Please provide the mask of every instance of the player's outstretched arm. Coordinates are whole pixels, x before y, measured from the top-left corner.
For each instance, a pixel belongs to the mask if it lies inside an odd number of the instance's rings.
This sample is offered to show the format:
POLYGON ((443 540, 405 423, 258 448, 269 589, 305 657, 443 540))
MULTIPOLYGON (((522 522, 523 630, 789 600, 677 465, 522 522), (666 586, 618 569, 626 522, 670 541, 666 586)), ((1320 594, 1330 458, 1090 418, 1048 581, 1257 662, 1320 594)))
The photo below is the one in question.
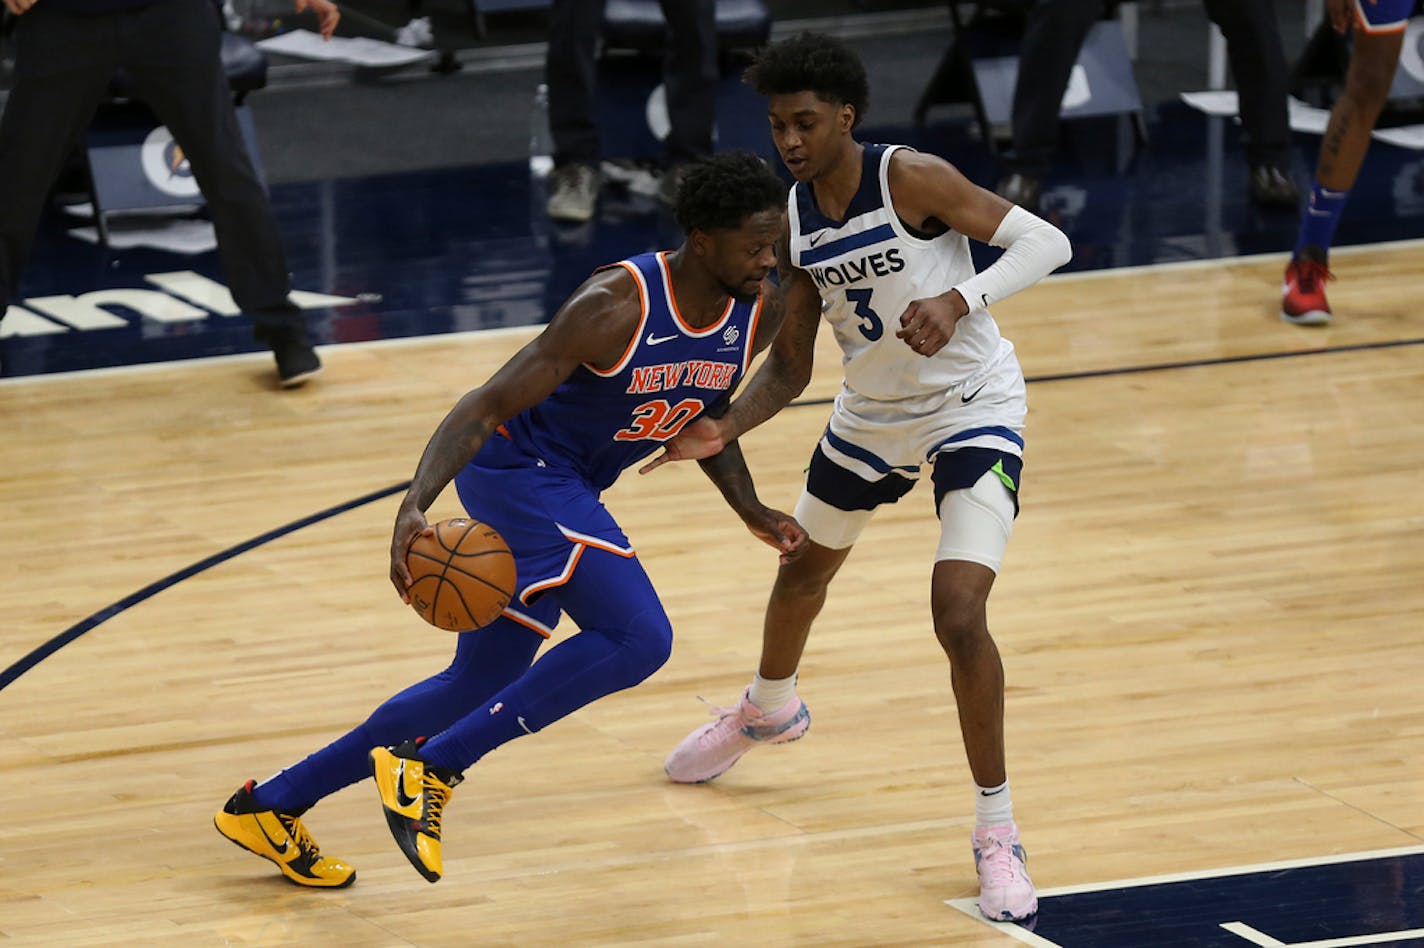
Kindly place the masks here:
POLYGON ((770 346, 765 363, 750 379, 742 393, 736 398, 725 418, 730 441, 768 420, 804 391, 811 378, 816 334, 820 324, 821 298, 815 284, 807 272, 790 265, 788 248, 783 238, 778 248, 778 285, 768 293, 768 308, 776 313, 775 334, 767 333, 767 340, 757 339, 757 350, 770 346))
POLYGON ((805 551, 809 542, 806 532, 793 517, 781 511, 765 506, 757 497, 754 485, 739 444, 733 442, 713 456, 699 460, 700 468, 718 488, 727 502, 756 537, 778 550, 781 564, 789 562, 805 551))
POLYGON ((960 317, 1029 287, 1071 259, 1071 246, 1066 236, 1055 226, 968 180, 952 165, 937 156, 898 150, 891 159, 889 184, 897 215, 917 228, 928 230, 937 221, 975 240, 1005 249, 1005 253, 984 271, 938 295, 912 301, 901 317, 896 336, 920 355, 931 356, 947 344, 960 317))
POLYGON ((778 243, 778 285, 767 281, 763 288, 764 302, 763 322, 753 343, 754 354, 771 347, 765 363, 755 372, 728 412, 719 418, 704 417, 684 428, 675 438, 666 443, 664 451, 638 468, 643 475, 670 461, 710 458, 746 432, 775 415, 805 389, 811 377, 816 333, 819 326, 821 301, 817 288, 807 272, 789 265, 788 249, 784 238, 778 243))
POLYGON ((548 326, 501 367, 485 384, 464 394, 435 429, 424 450, 396 518, 391 543, 391 581, 405 601, 410 578, 404 558, 412 540, 428 528, 424 513, 460 470, 469 463, 500 424, 547 398, 583 362, 606 367, 616 364, 630 345, 640 317, 641 305, 635 280, 622 267, 600 271, 583 284, 556 313, 548 326))

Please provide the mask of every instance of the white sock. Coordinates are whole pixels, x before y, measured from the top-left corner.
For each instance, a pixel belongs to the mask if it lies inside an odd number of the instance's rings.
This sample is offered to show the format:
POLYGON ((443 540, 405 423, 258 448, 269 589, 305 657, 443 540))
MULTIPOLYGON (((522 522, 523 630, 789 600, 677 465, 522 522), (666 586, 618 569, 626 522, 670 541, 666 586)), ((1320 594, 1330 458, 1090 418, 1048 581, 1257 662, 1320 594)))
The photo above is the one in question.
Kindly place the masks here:
POLYGON ((996 787, 981 787, 975 784, 975 813, 977 828, 1013 822, 1013 809, 1008 780, 996 787))
POLYGON ((792 700, 796 693, 796 674, 780 679, 766 679, 757 673, 751 686, 749 696, 750 702, 767 714, 779 710, 792 700))

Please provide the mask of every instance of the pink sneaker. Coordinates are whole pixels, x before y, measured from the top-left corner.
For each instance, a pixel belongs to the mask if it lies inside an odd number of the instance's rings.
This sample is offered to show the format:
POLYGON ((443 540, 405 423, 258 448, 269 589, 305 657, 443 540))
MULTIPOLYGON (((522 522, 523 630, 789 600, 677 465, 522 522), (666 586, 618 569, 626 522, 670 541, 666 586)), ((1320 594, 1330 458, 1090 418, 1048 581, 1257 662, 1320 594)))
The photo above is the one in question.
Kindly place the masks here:
POLYGON ((665 771, 672 781, 682 783, 697 783, 709 781, 726 771, 749 749, 759 743, 772 744, 797 740, 805 734, 810 724, 809 709, 797 696, 777 711, 767 714, 750 702, 748 688, 735 708, 713 708, 711 713, 718 716, 718 720, 700 727, 687 736, 665 760, 665 771))
POLYGON ((994 921, 1022 921, 1037 913, 1038 903, 1034 886, 1026 870, 1026 852, 1020 843, 1017 827, 1013 822, 977 828, 972 835, 973 851, 980 882, 979 909, 985 917, 994 921))

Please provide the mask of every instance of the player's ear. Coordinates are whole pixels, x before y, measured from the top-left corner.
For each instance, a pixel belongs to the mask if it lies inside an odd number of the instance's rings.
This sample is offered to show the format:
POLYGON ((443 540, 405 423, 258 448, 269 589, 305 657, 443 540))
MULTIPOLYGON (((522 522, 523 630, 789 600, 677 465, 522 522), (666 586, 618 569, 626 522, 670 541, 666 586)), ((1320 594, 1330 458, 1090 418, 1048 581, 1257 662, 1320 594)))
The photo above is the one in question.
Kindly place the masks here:
POLYGON ((686 240, 689 248, 697 257, 705 259, 710 256, 711 246, 711 239, 707 232, 697 228, 695 228, 688 233, 686 240))
POLYGON ((840 125, 842 132, 849 132, 854 126, 856 113, 855 107, 849 103, 844 103, 840 110, 840 125))

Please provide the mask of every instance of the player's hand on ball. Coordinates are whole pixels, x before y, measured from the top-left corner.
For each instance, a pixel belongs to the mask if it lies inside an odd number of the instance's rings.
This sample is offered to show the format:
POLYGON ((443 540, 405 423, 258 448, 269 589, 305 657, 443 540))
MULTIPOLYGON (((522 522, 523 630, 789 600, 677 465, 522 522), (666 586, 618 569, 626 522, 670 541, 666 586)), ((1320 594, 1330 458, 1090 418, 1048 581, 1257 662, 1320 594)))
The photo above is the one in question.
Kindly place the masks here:
POLYGON ((407 552, 417 536, 433 534, 434 528, 429 525, 423 513, 412 505, 403 504, 397 516, 394 526, 390 554, 390 579, 404 603, 410 604, 408 588, 412 584, 412 579, 407 562, 407 552))
POLYGON ((759 512, 745 521, 750 531, 761 540, 779 551, 779 562, 785 564, 799 557, 808 548, 809 538, 805 530, 792 516, 769 507, 763 507, 759 512))

